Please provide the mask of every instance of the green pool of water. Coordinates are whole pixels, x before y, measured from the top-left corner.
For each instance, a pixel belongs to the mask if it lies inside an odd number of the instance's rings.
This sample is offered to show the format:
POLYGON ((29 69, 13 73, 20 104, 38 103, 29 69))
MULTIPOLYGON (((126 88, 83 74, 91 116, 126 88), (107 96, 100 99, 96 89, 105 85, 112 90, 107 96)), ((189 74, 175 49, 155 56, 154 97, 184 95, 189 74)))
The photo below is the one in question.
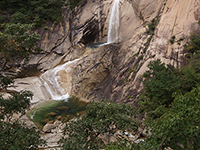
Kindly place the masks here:
POLYGON ((43 104, 42 104, 35 108, 29 111, 28 116, 39 128, 42 128, 47 122, 51 121, 60 120, 63 122, 67 122, 67 121, 84 113, 85 113, 85 110, 87 103, 79 100, 75 97, 71 97, 67 100, 57 101, 49 101, 43 104))

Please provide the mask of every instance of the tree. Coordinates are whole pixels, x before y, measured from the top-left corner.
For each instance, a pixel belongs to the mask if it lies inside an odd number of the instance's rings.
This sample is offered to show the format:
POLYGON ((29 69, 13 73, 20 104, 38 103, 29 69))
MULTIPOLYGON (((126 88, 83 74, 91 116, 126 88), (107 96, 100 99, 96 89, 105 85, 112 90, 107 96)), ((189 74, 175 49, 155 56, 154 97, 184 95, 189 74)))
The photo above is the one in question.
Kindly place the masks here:
POLYGON ((4 77, 1 73, 0 76, 0 90, 3 89, 7 89, 7 88, 9 85, 14 83, 13 79, 11 78, 4 77))
POLYGON ((185 47, 189 52, 193 54, 199 52, 200 50, 200 32, 199 32, 195 34, 192 34, 192 32, 189 38, 191 40, 186 43, 185 47))
POLYGON ((149 128, 153 136, 148 137, 143 144, 139 146, 139 149, 151 149, 151 148, 160 150, 169 147, 173 149, 200 149, 200 142, 198 137, 200 130, 199 131, 200 113, 200 85, 199 87, 200 77, 199 53, 197 50, 195 56, 189 59, 187 65, 179 69, 175 69, 172 65, 166 65, 159 60, 151 62, 148 66, 149 70, 142 76, 146 79, 143 81, 144 85, 144 92, 142 96, 140 96, 140 103, 139 101, 142 113, 147 112, 147 117, 145 123, 147 128, 149 128))
POLYGON ((168 111, 167 111, 160 117, 155 120, 149 120, 147 124, 151 128, 152 136, 148 137, 149 138, 144 141, 146 141, 144 145, 143 149, 148 149, 152 147, 159 150, 166 148, 164 147, 169 147, 173 149, 193 149, 195 150, 200 149, 200 138, 199 140, 200 131, 200 87, 196 87, 198 88, 195 88, 189 92, 183 95, 182 93, 176 93, 176 92, 173 94, 174 100, 170 105, 168 111))
POLYGON ((113 135, 116 131, 116 130, 120 130, 124 131, 129 128, 133 130, 137 130, 137 124, 135 120, 134 121, 135 111, 133 107, 133 106, 125 104, 117 104, 109 102, 101 101, 99 102, 91 102, 87 105, 86 109, 86 113, 78 118, 73 120, 69 123, 67 125, 65 131, 66 129, 66 133, 68 136, 68 138, 61 138, 60 142, 64 149, 99 149, 104 147, 105 146, 101 138, 99 137, 105 134, 109 134, 113 135))
POLYGON ((19 23, 15 24, 1 24, 1 28, 3 28, 3 32, 0 32, 0 44, 1 42, 0 49, 0 61, 2 65, 3 63, 1 71, 4 69, 5 65, 9 62, 14 62, 19 59, 21 58, 25 58, 27 59, 29 55, 33 53, 39 52, 42 50, 36 46, 37 42, 40 40, 40 35, 39 35, 35 33, 31 33, 31 28, 34 26, 31 24, 22 24, 19 23))
POLYGON ((3 150, 22 150, 20 149, 27 150, 34 150, 38 149, 38 146, 41 146, 45 144, 45 141, 40 138, 40 132, 35 129, 37 128, 33 127, 27 127, 27 125, 26 124, 19 121, 20 120, 16 120, 11 123, 12 122, 4 122, 0 121, 0 129, 1 127, 0 134, 0 144, 1 142, 0 149, 3 150))
MULTIPOLYGON (((0 3, 0 10, 4 10, 2 12, 5 12, 11 16, 11 22, 14 23, 33 23, 36 28, 43 26, 47 21, 50 21, 55 23, 56 24, 62 21, 62 6, 64 5, 64 1, 62 0, 17 0, 9 0, 11 1, 5 0, 1 0, 0 3)), ((6 18, 8 18, 7 15, 6 18)))
MULTIPOLYGON (((34 127, 27 127, 25 123, 13 118, 13 114, 18 114, 21 116, 25 114, 27 110, 30 106, 30 101, 33 95, 30 91, 21 91, 12 93, 12 95, 5 99, 0 93, 0 129, 1 127, 0 134, 0 149, 5 150, 34 149, 38 149, 38 146, 46 143, 40 137, 40 132, 36 131, 34 127)), ((4 24, 0 26, 4 29, 0 34, 0 53, 1 71, 3 71, 5 66, 9 62, 13 62, 19 59, 28 58, 29 54, 39 51, 40 49, 36 47, 37 42, 40 38, 39 34, 31 33, 31 29, 32 25, 25 24, 21 24, 4 24)), ((13 79, 3 76, 1 72, 0 77, 0 90, 5 89, 5 91, 10 84, 14 83, 13 79)))
POLYGON ((19 114, 21 114, 21 116, 25 114, 27 109, 29 109, 30 105, 30 101, 32 98, 33 94, 29 91, 22 91, 18 93, 13 93, 13 95, 8 97, 9 98, 3 98, 1 94, 0 97, 0 110, 1 110, 0 114, 1 118, 0 119, 7 121, 11 121, 12 118, 14 113, 19 114))
POLYGON ((154 61, 150 62, 148 66, 149 70, 145 72, 143 76, 145 79, 143 82, 144 86, 144 90, 143 88, 144 93, 140 96, 140 106, 142 111, 148 112, 148 115, 152 117, 157 117, 163 113, 165 106, 166 108, 173 102, 172 93, 177 90, 181 87, 181 83, 180 74, 178 70, 176 69, 171 65, 170 64, 166 65, 159 60, 154 61))
POLYGON ((0 149, 5 150, 31 149, 38 149, 38 146, 46 143, 41 139, 40 138, 40 134, 38 130, 37 132, 35 127, 27 127, 25 123, 21 122, 17 119, 13 119, 13 114, 21 114, 21 116, 25 114, 27 109, 29 109, 30 105, 30 99, 31 101, 33 95, 31 92, 27 91, 22 91, 18 93, 13 93, 13 96, 9 96, 8 98, 3 98, 1 94, 0 97, 0 129, 1 127, 0 134, 0 149))

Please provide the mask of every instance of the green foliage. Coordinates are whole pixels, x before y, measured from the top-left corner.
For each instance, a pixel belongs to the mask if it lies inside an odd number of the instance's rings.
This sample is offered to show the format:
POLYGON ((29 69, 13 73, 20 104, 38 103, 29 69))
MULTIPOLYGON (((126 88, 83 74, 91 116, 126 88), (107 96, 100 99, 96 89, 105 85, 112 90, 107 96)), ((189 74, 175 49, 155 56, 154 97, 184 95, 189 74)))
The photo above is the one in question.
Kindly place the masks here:
POLYGON ((140 55, 138 59, 139 59, 139 61, 143 59, 143 55, 140 55))
POLYGON ((198 34, 191 34, 189 38, 190 38, 190 41, 186 43, 188 44, 185 45, 185 47, 190 53, 194 54, 195 53, 199 53, 200 49, 200 32, 196 33, 198 34))
POLYGON ((107 144, 104 148, 106 150, 134 150, 132 149, 136 150, 140 148, 139 147, 136 143, 133 142, 135 141, 127 141, 123 139, 119 139, 115 142, 111 142, 107 144))
POLYGON ((0 116, 5 117, 0 119, 6 120, 4 119, 9 120, 12 118, 12 117, 14 113, 23 115, 27 112, 26 111, 30 106, 30 101, 32 98, 33 94, 29 91, 22 91, 18 93, 13 93, 13 96, 11 96, 5 99, 6 98, 3 98, 0 94, 0 107, 1 113, 0 111, 0 116))
POLYGON ((163 149, 166 147, 170 147, 173 149, 192 149, 196 150, 200 148, 200 141, 199 137, 200 131, 199 127, 200 128, 199 124, 200 120, 200 87, 198 87, 189 92, 184 95, 180 93, 176 93, 176 92, 172 95, 174 96, 174 100, 170 105, 168 111, 167 111, 160 117, 153 121, 149 121, 148 124, 151 129, 151 131, 153 135, 148 138, 144 146, 145 148, 154 147, 154 149, 163 149))
POLYGON ((61 143, 64 149, 99 149, 104 147, 104 143, 103 142, 99 136, 106 134, 114 134, 116 131, 116 129, 125 131, 123 130, 130 128, 134 130, 138 129, 137 128, 137 125, 134 119, 135 111, 133 107, 129 105, 125 104, 117 104, 109 102, 101 101, 99 102, 91 102, 87 105, 86 109, 86 113, 81 117, 71 121, 66 127, 66 131, 69 136, 68 138, 64 138, 60 140, 61 143))
MULTIPOLYGON (((152 62, 148 65, 149 70, 144 73, 143 77, 145 78, 144 85, 144 92, 142 96, 140 96, 140 102, 139 102, 142 112, 147 112, 146 125, 151 131, 152 135, 146 139, 144 143, 139 145, 139 149, 151 149, 151 148, 160 150, 169 147, 173 149, 194 149, 192 150, 200 149, 200 142, 199 137, 200 132, 199 128, 200 116, 200 85, 199 87, 200 79, 200 66, 198 44, 199 39, 198 35, 191 35, 191 41, 186 44, 186 48, 194 55, 188 59, 188 64, 180 69, 176 69, 170 65, 166 65, 159 60, 152 62)), ((175 40, 175 37, 171 38, 175 40)))
POLYGON ((25 0, 27 1, 18 0, 12 1, 2 0, 0 3, 0 9, 8 12, 11 16, 11 22, 14 23, 34 23, 35 27, 40 27, 45 24, 46 21, 57 22, 61 22, 62 20, 62 11, 61 7, 64 5, 64 1, 62 0, 25 0))
POLYGON ((36 53, 41 51, 41 49, 36 46, 37 43, 40 39, 40 35, 39 35, 35 33, 31 33, 31 29, 33 25, 29 24, 23 24, 17 23, 19 24, 1 24, 1 28, 5 29, 2 31, 4 32, 0 32, 0 44, 1 42, 0 49, 0 60, 3 61, 4 61, 4 65, 2 68, 4 67, 7 62, 13 62, 20 58, 28 58, 29 55, 33 53, 36 53))
POLYGON ((0 134, 0 149, 5 150, 31 149, 38 149, 38 146, 46 143, 42 140, 40 138, 39 132, 35 130, 36 129, 32 127, 28 128, 25 123, 22 123, 12 118, 14 113, 17 114, 21 114, 21 116, 25 114, 27 109, 29 109, 30 105, 30 99, 31 99, 33 95, 31 92, 27 91, 22 91, 18 93, 13 93, 13 96, 11 96, 5 99, 0 94, 0 129, 1 127, 0 134))
POLYGON ((26 17, 28 16, 20 12, 17 12, 12 15, 11 16, 11 22, 16 24, 17 23, 26 23, 26 17))
POLYGON ((80 1, 81 3, 81 0, 68 0, 67 4, 67 6, 68 4, 72 11, 76 6, 77 6, 80 1))
POLYGON ((143 76, 146 79, 143 81, 144 87, 144 92, 140 97, 140 101, 141 111, 149 112, 148 113, 149 115, 153 117, 157 117, 163 113, 165 109, 169 107, 169 105, 173 102, 174 98, 172 96, 173 92, 180 91, 184 94, 187 92, 191 91, 193 87, 197 87, 199 85, 200 79, 200 65, 198 62, 197 64, 197 59, 195 59, 191 61, 189 65, 184 67, 181 69, 176 69, 171 65, 170 64, 166 65, 159 60, 151 62, 148 66, 149 70, 145 72, 143 76), (196 65, 192 65, 195 63, 196 65))
POLYGON ((36 131, 36 128, 32 127, 26 127, 26 125, 25 124, 21 124, 18 120, 15 121, 11 123, 5 122, 0 122, 0 129, 1 127, 0 134, 0 149, 3 150, 22 150, 20 149, 27 150, 34 150, 38 149, 38 146, 46 144, 45 143, 41 138, 40 140, 40 135, 39 131, 36 131))
POLYGON ((46 30, 50 30, 50 28, 46 26, 42 29, 46 30))
MULTIPOLYGON (((12 93, 12 96, 5 98, 0 94, 0 129, 1 127, 0 134, 0 149, 5 150, 34 149, 38 149, 38 145, 42 145, 46 142, 40 139, 39 131, 35 131, 35 128, 29 128, 22 122, 13 118, 13 114, 18 114, 20 117, 26 113, 30 106, 30 101, 33 95, 30 91, 21 91, 12 93)), ((40 38, 40 36, 34 33, 31 33, 31 29, 32 25, 27 24, 23 24, 17 23, 19 24, 1 24, 1 29, 3 28, 2 32, 0 32, 0 52, 1 72, 8 62, 13 62, 21 58, 28 58, 29 54, 40 51, 40 49, 36 47, 37 42, 40 38)), ((7 89, 8 86, 13 83, 13 79, 4 76, 0 73, 0 86, 1 90, 3 89, 7 89)), ((1 1, 1 5, 4 1, 1 1)))
POLYGON ((171 103, 173 100, 171 94, 175 91, 179 88, 180 88, 180 81, 181 83, 180 77, 176 74, 177 72, 175 68, 171 65, 167 65, 167 66, 159 60, 151 62, 148 66, 149 70, 145 72, 143 76, 146 80, 143 82, 144 86, 144 92, 142 96, 140 96, 140 100, 141 110, 144 111, 144 110, 148 112, 150 116, 154 116, 155 117, 163 113, 159 108, 162 107, 168 107, 171 103))
POLYGON ((4 77, 1 73, 0 75, 0 89, 7 89, 8 85, 15 83, 14 82, 12 78, 10 78, 4 77))
POLYGON ((0 23, 5 22, 3 21, 8 18, 7 17, 6 15, 1 15, 0 13, 0 23))
POLYGON ((169 40, 171 44, 174 44, 175 36, 172 36, 170 40, 169 40))
POLYGON ((159 22, 158 18, 156 18, 152 20, 151 23, 148 24, 148 28, 147 33, 151 34, 152 36, 154 33, 154 31, 156 27, 159 22))
POLYGON ((152 32, 150 37, 148 39, 146 45, 145 43, 145 48, 143 49, 143 53, 147 53, 146 52, 150 44, 152 37, 153 39, 154 32, 152 32))

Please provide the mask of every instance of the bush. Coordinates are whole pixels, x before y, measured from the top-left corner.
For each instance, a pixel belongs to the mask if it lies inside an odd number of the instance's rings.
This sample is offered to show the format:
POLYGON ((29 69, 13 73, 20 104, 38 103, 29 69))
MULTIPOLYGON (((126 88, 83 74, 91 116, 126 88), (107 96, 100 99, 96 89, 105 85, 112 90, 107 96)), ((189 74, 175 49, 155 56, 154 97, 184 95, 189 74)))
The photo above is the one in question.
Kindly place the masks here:
POLYGON ((4 22, 5 19, 7 19, 7 16, 5 15, 0 15, 0 23, 4 22))
POLYGON ((193 54, 198 52, 199 50, 200 52, 200 32, 196 33, 198 34, 191 34, 189 38, 190 40, 191 41, 187 42, 187 45, 185 47, 189 52, 193 54))
POLYGON ((116 131, 116 130, 120 130, 125 131, 125 129, 132 128, 130 129, 136 130, 137 128, 137 124, 135 120, 134 121, 135 111, 133 107, 133 106, 125 104, 117 104, 109 102, 101 101, 99 102, 91 102, 87 105, 86 109, 86 113, 81 117, 76 120, 71 121, 66 127, 66 132, 69 136, 69 138, 64 138, 59 142, 61 142, 64 149, 100 149, 104 147, 105 146, 101 138, 99 137, 105 134, 109 134, 113 135, 116 131))
POLYGON ((197 87, 192 90, 184 95, 180 93, 176 93, 176 91, 173 95, 174 97, 174 101, 170 104, 169 108, 162 116, 157 119, 153 121, 149 121, 147 124, 151 129, 152 136, 145 140, 146 141, 144 145, 143 149, 149 149, 149 147, 153 147, 155 149, 163 149, 167 147, 169 147, 173 149, 191 149, 196 150, 200 148, 200 138, 198 137, 200 133, 199 127, 200 115, 200 109, 199 111, 200 105, 200 87, 197 87))
POLYGON ((12 15, 11 16, 11 22, 14 23, 27 23, 26 16, 26 15, 20 12, 17 12, 12 15))
POLYGON ((52 22, 56 21, 57 22, 61 22, 62 20, 62 8, 60 8, 64 5, 64 1, 62 0, 41 0, 43 1, 37 0, 25 0, 27 1, 18 0, 12 1, 2 0, 0 3, 0 9, 2 10, 6 10, 11 16, 11 22, 14 23, 35 23, 35 25, 37 28, 43 26, 47 20, 51 21, 52 22))

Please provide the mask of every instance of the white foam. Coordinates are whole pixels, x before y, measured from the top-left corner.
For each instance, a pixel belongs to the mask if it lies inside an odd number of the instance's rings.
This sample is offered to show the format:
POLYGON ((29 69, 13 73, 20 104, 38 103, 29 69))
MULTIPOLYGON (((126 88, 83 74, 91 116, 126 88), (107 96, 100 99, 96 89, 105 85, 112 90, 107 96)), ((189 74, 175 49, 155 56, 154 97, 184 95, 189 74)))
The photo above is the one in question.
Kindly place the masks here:
POLYGON ((112 43, 116 41, 118 37, 119 23, 119 0, 115 0, 112 7, 109 21, 108 35, 107 42, 108 44, 112 43))
POLYGON ((62 65, 60 65, 54 68, 47 71, 43 74, 40 77, 43 82, 45 87, 51 96, 53 100, 61 100, 69 98, 70 96, 69 94, 71 90, 72 78, 72 74, 73 68, 76 63, 79 59, 74 59, 76 60, 70 61, 62 65))

